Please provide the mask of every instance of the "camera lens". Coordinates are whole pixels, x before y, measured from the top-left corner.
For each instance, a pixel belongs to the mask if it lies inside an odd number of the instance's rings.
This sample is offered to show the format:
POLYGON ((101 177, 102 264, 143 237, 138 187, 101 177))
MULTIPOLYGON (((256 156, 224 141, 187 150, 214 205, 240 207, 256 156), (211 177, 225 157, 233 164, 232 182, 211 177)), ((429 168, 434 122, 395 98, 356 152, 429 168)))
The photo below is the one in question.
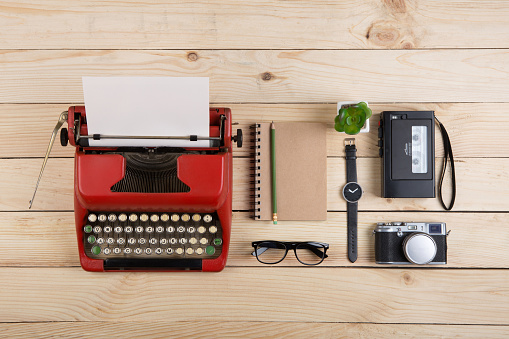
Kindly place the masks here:
POLYGON ((435 257, 437 250, 437 246, 435 241, 432 237, 425 233, 414 233, 404 239, 403 245, 403 249, 405 256, 411 263, 423 265, 428 263, 432 261, 435 257))

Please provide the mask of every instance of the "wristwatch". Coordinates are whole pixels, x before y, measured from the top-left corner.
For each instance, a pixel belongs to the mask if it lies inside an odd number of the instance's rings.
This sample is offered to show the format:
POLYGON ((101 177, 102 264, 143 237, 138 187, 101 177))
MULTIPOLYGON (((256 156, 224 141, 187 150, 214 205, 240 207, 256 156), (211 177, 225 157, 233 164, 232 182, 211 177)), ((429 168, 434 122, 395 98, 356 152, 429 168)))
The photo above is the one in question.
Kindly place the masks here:
POLYGON ((362 196, 362 188, 357 182, 356 157, 356 153, 355 138, 345 138, 346 169, 347 182, 343 189, 343 196, 347 203, 347 231, 348 239, 347 241, 348 257, 352 263, 356 261, 357 257, 357 222, 358 202, 362 196))

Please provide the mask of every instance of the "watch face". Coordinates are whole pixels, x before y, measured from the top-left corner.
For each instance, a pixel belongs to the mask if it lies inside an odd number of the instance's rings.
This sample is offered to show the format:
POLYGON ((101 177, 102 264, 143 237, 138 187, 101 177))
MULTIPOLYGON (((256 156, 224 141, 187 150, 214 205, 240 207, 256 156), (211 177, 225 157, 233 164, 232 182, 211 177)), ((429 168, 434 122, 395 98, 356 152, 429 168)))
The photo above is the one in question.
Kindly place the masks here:
POLYGON ((343 191, 343 195, 345 199, 349 202, 356 202, 361 198, 362 194, 362 190, 359 184, 355 182, 349 182, 344 186, 343 191))

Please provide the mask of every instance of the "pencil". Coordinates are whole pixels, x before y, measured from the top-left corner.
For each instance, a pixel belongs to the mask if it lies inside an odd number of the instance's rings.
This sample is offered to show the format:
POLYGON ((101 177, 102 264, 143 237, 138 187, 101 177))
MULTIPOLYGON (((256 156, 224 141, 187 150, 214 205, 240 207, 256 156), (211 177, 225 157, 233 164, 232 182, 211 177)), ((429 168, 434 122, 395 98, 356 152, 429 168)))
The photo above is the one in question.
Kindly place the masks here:
POLYGON ((273 121, 272 120, 271 129, 271 157, 272 187, 272 191, 273 213, 273 224, 277 224, 277 199, 276 178, 276 170, 275 139, 275 132, 276 134, 275 125, 273 121))

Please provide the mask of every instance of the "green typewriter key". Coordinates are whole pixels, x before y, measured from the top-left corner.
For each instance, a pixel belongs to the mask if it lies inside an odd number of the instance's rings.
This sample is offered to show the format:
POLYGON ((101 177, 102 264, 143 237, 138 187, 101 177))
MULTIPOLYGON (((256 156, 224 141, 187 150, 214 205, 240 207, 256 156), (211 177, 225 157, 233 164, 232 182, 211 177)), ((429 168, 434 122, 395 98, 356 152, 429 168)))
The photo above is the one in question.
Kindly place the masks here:
POLYGON ((92 228, 93 229, 91 225, 86 225, 84 228, 84 232, 87 233, 88 233, 92 232, 92 228))
POLYGON ((212 246, 207 246, 206 249, 206 254, 211 255, 213 255, 215 252, 215 248, 212 246))
POLYGON ((218 238, 217 238, 213 240, 214 244, 214 245, 219 246, 222 244, 222 239, 218 238))
POLYGON ((91 250, 92 254, 95 255, 99 255, 101 252, 101 248, 98 246, 93 246, 91 250))
POLYGON ((87 239, 88 243, 92 244, 96 241, 96 237, 92 235, 90 235, 87 239))

